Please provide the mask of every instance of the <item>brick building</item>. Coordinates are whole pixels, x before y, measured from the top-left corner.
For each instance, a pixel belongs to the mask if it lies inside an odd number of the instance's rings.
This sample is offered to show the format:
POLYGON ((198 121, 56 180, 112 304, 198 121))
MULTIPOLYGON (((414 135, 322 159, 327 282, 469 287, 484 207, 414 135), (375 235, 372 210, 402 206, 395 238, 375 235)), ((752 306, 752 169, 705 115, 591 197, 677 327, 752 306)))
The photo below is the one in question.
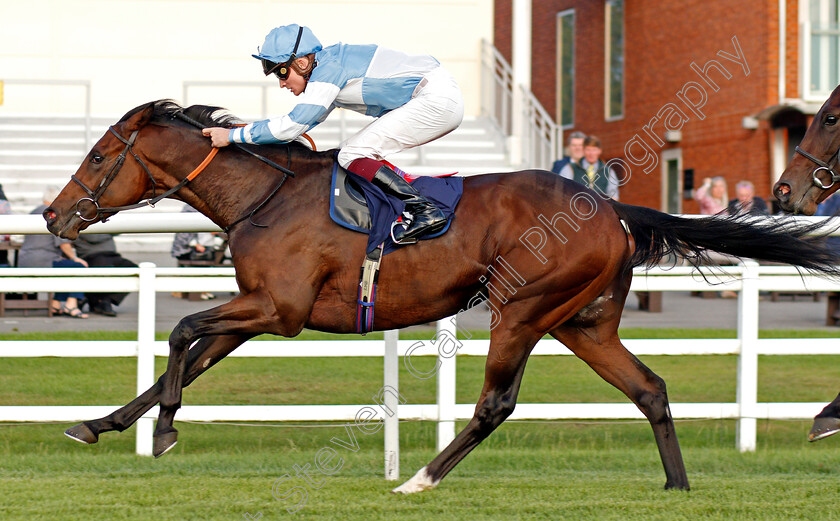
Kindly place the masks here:
MULTIPOLYGON (((666 0, 531 0, 531 90, 567 133, 576 130, 601 137, 605 157, 625 162, 621 200, 672 212, 694 213, 699 210, 688 189, 710 176, 723 175, 729 183, 729 198, 734 198, 734 183, 745 179, 755 183, 757 195, 770 199, 771 189, 815 112, 839 81, 838 0, 666 0)), ((494 44, 509 61, 513 53, 512 6, 521 0, 494 0, 494 44)))

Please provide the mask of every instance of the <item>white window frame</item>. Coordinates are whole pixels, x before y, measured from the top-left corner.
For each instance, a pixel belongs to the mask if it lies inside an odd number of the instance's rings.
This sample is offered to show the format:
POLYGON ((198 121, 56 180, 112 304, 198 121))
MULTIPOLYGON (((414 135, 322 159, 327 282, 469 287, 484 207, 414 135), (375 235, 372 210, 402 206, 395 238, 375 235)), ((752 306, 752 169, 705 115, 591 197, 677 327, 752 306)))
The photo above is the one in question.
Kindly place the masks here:
POLYGON ((668 161, 677 160, 677 193, 681 195, 678 199, 678 206, 677 213, 682 213, 684 196, 683 161, 681 148, 663 150, 660 155, 661 171, 661 211, 668 212, 668 161))
MULTIPOLYGON (((800 92, 803 99, 809 101, 824 101, 837 85, 828 85, 825 90, 811 89, 811 83, 812 33, 810 0, 799 0, 800 47, 799 63, 800 76, 799 80, 800 86, 800 92)), ((824 11, 821 15, 821 19, 828 19, 828 4, 836 0, 817 0, 820 4, 820 10, 824 11)), ((829 42, 825 40, 823 52, 827 60, 827 54, 829 42)))
MULTIPOLYGON (((610 37, 611 33, 610 29, 611 25, 611 7, 617 3, 624 3, 624 0, 606 0, 605 4, 604 43, 604 112, 606 121, 616 121, 624 118, 626 101, 626 91, 624 77, 627 71, 622 69, 622 76, 621 87, 622 93, 621 114, 610 115, 611 83, 611 73, 610 69, 611 57, 611 41, 610 37)), ((626 10, 622 20, 623 25, 622 30, 624 37, 624 41, 626 46, 626 10)), ((626 57, 626 49, 623 49, 624 56, 626 57)), ((626 60, 624 65, 626 69, 626 60)))
MULTIPOLYGON (((563 104, 563 78, 562 61, 563 51, 561 33, 562 24, 561 18, 572 16, 573 38, 574 41, 574 32, 576 28, 576 16, 575 9, 568 9, 557 13, 556 18, 555 32, 556 40, 556 83, 557 87, 556 104, 556 108, 557 120, 563 130, 574 128, 574 101, 575 95, 574 74, 572 75, 571 88, 571 122, 565 124, 562 122, 563 104)), ((576 67, 575 52, 572 55, 572 70, 574 71, 576 67)))

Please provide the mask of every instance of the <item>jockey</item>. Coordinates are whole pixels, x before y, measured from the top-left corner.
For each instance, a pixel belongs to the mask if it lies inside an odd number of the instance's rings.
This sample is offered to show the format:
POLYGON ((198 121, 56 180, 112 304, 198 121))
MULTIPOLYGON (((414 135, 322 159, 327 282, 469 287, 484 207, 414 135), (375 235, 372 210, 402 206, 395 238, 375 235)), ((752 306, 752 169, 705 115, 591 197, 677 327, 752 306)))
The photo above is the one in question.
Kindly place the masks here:
POLYGON ((324 48, 309 28, 295 24, 275 28, 268 34, 262 47, 254 57, 260 60, 265 75, 276 74, 281 88, 286 88, 301 99, 289 114, 248 124, 244 127, 229 129, 215 127, 202 130, 215 147, 223 147, 231 142, 255 144, 281 143, 291 141, 323 121, 334 108, 342 107, 377 118, 341 145, 337 160, 342 167, 368 180, 385 192, 405 202, 408 224, 391 228, 395 242, 412 242, 422 235, 439 231, 445 224, 443 213, 402 177, 383 163, 386 156, 432 141, 454 130, 462 122, 464 109, 462 94, 453 77, 431 56, 406 54, 375 45, 350 45, 340 43, 324 48))

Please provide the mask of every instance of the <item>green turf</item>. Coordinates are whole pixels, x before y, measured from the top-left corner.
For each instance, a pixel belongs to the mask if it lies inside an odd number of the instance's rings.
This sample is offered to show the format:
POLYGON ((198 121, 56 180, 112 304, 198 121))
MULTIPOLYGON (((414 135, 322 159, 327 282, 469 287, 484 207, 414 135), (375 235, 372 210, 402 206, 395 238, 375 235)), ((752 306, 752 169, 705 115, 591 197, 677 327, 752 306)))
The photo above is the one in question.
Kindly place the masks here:
MULTIPOLYGON (((134 455, 135 431, 104 434, 98 444, 86 447, 60 435, 70 424, 0 425, 0 520, 229 520, 262 513, 262 519, 419 520, 435 519, 734 520, 840 519, 840 437, 810 444, 805 441, 810 421, 758 421, 758 451, 741 455, 735 448, 735 422, 727 420, 677 421, 677 428, 692 488, 690 492, 663 491, 664 476, 649 426, 644 422, 507 422, 473 452, 433 491, 406 497, 387 493, 396 483, 383 481, 382 433, 367 435, 355 431, 361 449, 354 453, 331 444, 332 437, 347 437, 343 425, 335 422, 295 425, 261 423, 253 425, 178 423, 179 445, 159 460, 134 455), (317 489, 295 474, 294 466, 313 465, 319 450, 334 446, 343 466, 330 476, 312 473, 317 489), (293 515, 287 511, 299 496, 283 501, 272 498, 272 485, 286 473, 292 478, 278 486, 278 494, 300 485, 308 494, 305 505, 293 515)), ((377 358, 273 359, 232 358, 222 362, 184 391, 184 404, 218 404, 367 403, 382 383, 382 360, 377 358)), ((136 364, 133 359, 11 358, 0 362, 0 405, 123 404, 134 396, 136 364)), ((759 401, 827 401, 835 396, 840 375, 840 356, 759 357, 759 401)), ((519 402, 624 402, 628 401, 574 357, 532 357, 526 369, 519 402)), ((641 360, 666 380, 672 402, 735 401, 736 356, 644 356, 641 360)), ((435 424, 429 422, 405 422, 400 425, 401 479, 405 480, 434 457, 435 424)), ((457 402, 473 403, 479 393, 483 376, 483 357, 458 357, 457 402)), ((417 380, 401 366, 400 389, 408 403, 434 403, 434 380, 417 380)), ((716 333, 689 331, 686 336, 711 338, 716 333)), ((163 372, 165 359, 157 359, 156 372, 163 372)), ((636 338, 654 338, 649 329, 636 338)))

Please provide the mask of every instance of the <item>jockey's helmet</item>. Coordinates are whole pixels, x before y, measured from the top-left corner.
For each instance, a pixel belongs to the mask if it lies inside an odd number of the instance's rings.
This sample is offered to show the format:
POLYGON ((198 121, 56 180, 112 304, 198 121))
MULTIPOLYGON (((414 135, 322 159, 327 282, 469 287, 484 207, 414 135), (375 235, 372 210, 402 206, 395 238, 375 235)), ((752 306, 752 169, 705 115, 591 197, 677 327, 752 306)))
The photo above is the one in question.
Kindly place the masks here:
POLYGON ((273 28, 266 37, 263 47, 258 49, 258 54, 251 55, 261 61, 265 75, 274 73, 281 79, 288 79, 288 64, 296 58, 320 51, 323 47, 310 28, 294 24, 273 28))

